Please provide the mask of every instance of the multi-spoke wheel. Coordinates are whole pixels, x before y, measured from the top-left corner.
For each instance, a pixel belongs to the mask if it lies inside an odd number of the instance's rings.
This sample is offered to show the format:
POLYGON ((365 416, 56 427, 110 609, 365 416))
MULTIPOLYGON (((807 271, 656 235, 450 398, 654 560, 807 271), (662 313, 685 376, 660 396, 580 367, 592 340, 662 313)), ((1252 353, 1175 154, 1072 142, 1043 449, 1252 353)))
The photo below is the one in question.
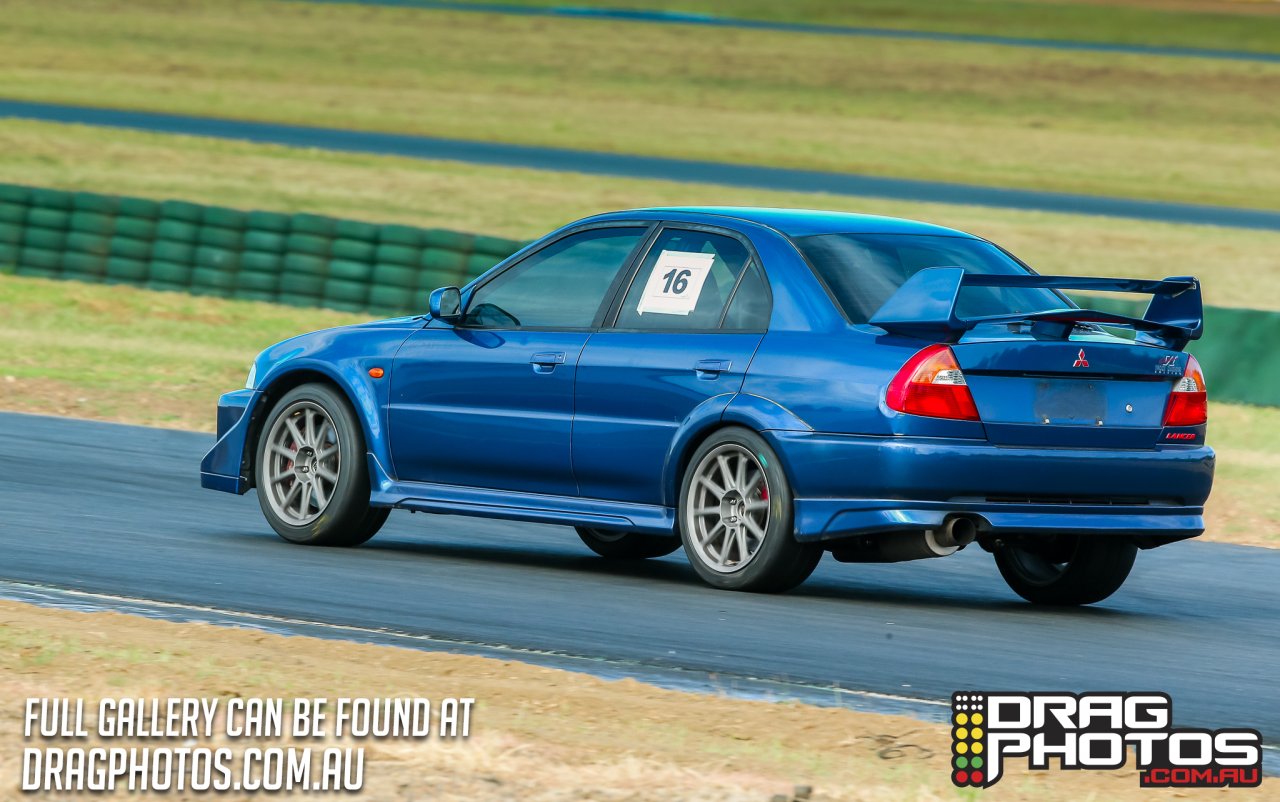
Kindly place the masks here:
POLYGON ((720 430, 707 439, 692 456, 682 484, 680 515, 681 534, 690 562, 701 577, 711 585, 725 589, 775 592, 787 590, 803 582, 817 565, 823 552, 817 545, 797 543, 792 532, 792 504, 790 488, 776 456, 764 440, 751 431, 734 427, 720 430))
POLYGON ((1137 553, 1137 546, 1125 538, 1104 536, 1054 535, 1009 540, 994 550, 997 566, 1010 588, 1025 599, 1034 603, 1057 605, 1081 605, 1102 601, 1119 589, 1129 575, 1137 553))
POLYGON ((685 523, 691 534, 690 542, 701 563, 719 573, 730 573, 743 569, 759 551, 764 542, 769 523, 769 490, 763 468, 752 452, 738 443, 725 443, 710 451, 698 466, 690 489, 691 499, 685 523))
POLYGON ((318 518, 327 507, 337 484, 342 459, 341 448, 333 422, 325 410, 312 401, 298 400, 283 411, 275 419, 267 436, 267 451, 264 456, 262 478, 267 489, 268 499, 276 514, 294 526, 302 526, 318 518))
POLYGON ((576 530, 581 540, 596 554, 609 559, 630 560, 662 557, 675 551, 681 547, 681 542, 678 538, 667 536, 654 536, 631 532, 624 532, 583 527, 577 527, 576 530))
POLYGON ((362 433, 347 400, 327 385, 309 384, 293 389, 278 401, 268 417, 258 443, 256 479, 260 504, 272 528, 283 538, 292 542, 320 545, 355 545, 371 538, 386 520, 388 509, 369 507, 369 485, 362 433))

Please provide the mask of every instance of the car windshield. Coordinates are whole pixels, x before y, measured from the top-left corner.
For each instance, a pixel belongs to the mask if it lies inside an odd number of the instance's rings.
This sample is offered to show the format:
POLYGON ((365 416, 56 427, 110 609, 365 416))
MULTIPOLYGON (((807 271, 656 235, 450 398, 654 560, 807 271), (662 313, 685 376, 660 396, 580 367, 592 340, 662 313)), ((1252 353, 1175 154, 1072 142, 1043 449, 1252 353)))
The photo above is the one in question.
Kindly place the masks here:
MULTIPOLYGON (((872 234, 826 234, 795 238, 796 244, 824 282, 847 317, 854 323, 866 323, 883 304, 915 273, 928 267, 957 266, 971 272, 987 274, 1027 274, 1027 269, 991 243, 981 240, 951 236, 872 234)), ((964 287, 957 305, 957 314, 963 318, 1038 311, 1064 307, 1065 303, 1056 293, 1048 290, 1016 288, 964 287)))

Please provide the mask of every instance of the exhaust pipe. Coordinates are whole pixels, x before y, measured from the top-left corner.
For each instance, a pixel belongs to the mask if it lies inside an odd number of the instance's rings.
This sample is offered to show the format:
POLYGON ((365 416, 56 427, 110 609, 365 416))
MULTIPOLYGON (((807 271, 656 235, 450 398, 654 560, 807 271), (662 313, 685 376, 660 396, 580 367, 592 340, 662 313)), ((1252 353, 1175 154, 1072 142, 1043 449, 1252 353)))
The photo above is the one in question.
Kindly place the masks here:
POLYGON ((887 534, 870 536, 843 543, 832 549, 833 558, 841 562, 884 563, 906 561, 949 556, 975 540, 978 533, 978 526, 974 519, 959 516, 955 516, 947 519, 940 528, 917 533, 887 534))
POLYGON ((937 542, 944 547, 950 547, 961 548, 971 543, 976 539, 978 532, 978 526, 972 519, 960 516, 955 516, 946 520, 943 526, 937 533, 937 542))

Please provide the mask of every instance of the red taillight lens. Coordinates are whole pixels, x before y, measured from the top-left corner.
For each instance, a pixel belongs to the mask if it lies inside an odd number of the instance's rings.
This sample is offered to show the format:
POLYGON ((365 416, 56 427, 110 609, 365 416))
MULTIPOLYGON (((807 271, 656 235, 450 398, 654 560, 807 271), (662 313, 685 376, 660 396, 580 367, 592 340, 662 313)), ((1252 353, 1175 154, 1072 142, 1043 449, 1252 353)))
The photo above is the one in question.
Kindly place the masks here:
POLYGON ((1163 426, 1193 426, 1205 424, 1207 420, 1207 390, 1202 370, 1194 356, 1189 356, 1183 376, 1175 385, 1170 395, 1163 426))
POLYGON ((946 344, 936 344, 919 351, 897 373, 888 387, 886 402, 889 408, 904 413, 939 418, 980 421, 975 403, 952 351, 946 344))

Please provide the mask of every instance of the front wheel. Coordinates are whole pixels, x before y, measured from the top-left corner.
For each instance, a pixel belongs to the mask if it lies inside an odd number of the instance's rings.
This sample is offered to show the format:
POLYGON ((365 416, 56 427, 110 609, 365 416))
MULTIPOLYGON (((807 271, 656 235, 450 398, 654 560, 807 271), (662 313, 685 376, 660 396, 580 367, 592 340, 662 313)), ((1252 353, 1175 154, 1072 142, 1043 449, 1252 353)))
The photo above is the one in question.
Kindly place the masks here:
POLYGON ((692 567, 705 582, 720 589, 761 592, 782 592, 801 584, 815 569, 823 554, 820 545, 800 543, 793 536, 792 493, 778 458, 763 438, 751 431, 736 427, 720 430, 707 439, 692 456, 682 482, 679 515, 682 540, 692 567))
POLYGON ((285 540, 306 545, 353 546, 365 542, 379 530, 387 518, 389 509, 370 507, 370 487, 362 429, 346 398, 326 384, 305 384, 286 393, 271 410, 257 443, 256 466, 257 493, 262 510, 272 528, 285 540))
POLYGON ((577 533, 585 545, 597 554, 608 559, 623 560, 633 560, 662 557, 672 553, 681 547, 681 542, 678 538, 669 536, 654 536, 629 532, 622 532, 584 527, 576 527, 577 533))
POLYGON ((1056 535, 1040 538, 1030 538, 1005 544, 995 549, 995 558, 999 571, 1012 590, 1031 603, 1050 605, 1083 605, 1102 601, 1119 589, 1129 575, 1137 554, 1137 546, 1125 538, 1102 536, 1056 535))

